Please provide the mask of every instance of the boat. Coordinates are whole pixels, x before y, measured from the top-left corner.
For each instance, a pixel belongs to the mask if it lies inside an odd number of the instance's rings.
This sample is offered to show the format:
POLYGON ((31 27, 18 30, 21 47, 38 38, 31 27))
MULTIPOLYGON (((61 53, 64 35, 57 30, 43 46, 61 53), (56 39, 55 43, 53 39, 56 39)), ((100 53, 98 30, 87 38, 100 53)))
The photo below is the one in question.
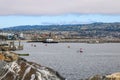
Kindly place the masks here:
POLYGON ((83 51, 81 47, 80 49, 80 53, 84 52, 83 51))
POLYGON ((0 51, 10 51, 23 50, 23 44, 22 46, 20 40, 19 43, 18 41, 19 45, 15 45, 15 42, 13 41, 11 42, 7 43, 9 42, 0 43, 0 51))
POLYGON ((52 39, 48 38, 50 39, 47 39, 41 42, 46 43, 57 43, 59 42, 52 39))

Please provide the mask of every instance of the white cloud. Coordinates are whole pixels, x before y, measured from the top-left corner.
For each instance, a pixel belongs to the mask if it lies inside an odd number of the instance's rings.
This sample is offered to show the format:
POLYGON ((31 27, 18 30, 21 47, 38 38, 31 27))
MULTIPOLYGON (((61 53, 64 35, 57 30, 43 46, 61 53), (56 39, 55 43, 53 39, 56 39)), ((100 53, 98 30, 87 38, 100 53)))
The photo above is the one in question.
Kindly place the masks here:
POLYGON ((58 14, 75 13, 89 13, 91 14, 93 13, 97 14, 95 13, 102 14, 100 13, 107 14, 120 14, 120 0, 0 0, 0 15, 11 15, 9 14, 14 15, 51 15, 58 14))

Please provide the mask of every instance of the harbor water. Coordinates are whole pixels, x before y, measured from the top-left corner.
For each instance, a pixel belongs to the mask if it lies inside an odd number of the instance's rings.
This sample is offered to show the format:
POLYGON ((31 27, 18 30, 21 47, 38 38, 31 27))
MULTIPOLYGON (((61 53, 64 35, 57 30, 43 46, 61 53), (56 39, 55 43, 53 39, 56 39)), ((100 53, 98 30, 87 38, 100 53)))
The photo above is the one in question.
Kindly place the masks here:
POLYGON ((103 75, 110 74, 116 72, 120 72, 120 43, 110 43, 96 44, 78 43, 48 43, 50 44, 42 43, 27 43, 26 42, 22 43, 24 46, 24 50, 18 51, 15 52, 20 53, 29 53, 29 56, 23 57, 25 58, 29 61, 38 63, 39 64, 49 67, 57 71, 63 76, 69 80, 77 80, 84 79, 97 74, 99 75, 103 75), (80 51, 81 50, 83 51, 80 51))

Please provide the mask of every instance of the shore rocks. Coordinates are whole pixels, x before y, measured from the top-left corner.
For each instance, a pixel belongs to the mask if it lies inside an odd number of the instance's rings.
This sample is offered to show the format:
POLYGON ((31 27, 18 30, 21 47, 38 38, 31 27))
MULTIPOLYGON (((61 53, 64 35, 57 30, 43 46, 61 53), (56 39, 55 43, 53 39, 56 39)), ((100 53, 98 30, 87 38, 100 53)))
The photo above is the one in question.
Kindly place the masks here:
POLYGON ((109 80, 120 80, 120 72, 116 73, 114 73, 110 75, 108 75, 105 77, 109 80))
POLYGON ((16 54, 11 52, 3 52, 5 53, 0 53, 0 80, 65 80, 65 78, 64 78, 57 72, 50 68, 42 66, 36 63, 32 62, 30 62, 20 57, 16 54))
POLYGON ((97 75, 93 76, 88 79, 85 80, 120 80, 120 72, 117 73, 115 73, 108 75, 103 76, 97 75))

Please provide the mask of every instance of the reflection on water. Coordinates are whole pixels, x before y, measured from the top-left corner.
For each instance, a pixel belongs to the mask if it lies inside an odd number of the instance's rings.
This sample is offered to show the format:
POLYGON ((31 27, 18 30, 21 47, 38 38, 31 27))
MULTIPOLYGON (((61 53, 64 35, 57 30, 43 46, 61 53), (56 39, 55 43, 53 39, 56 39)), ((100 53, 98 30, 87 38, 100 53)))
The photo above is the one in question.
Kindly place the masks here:
POLYGON ((25 47, 23 51, 18 51, 18 53, 28 53, 31 55, 28 57, 24 57, 28 60, 36 62, 45 66, 51 67, 52 68, 58 71, 58 72, 69 80, 78 80, 82 78, 86 78, 96 74, 104 75, 105 74, 109 74, 111 73, 120 71, 120 43, 111 43, 99 44, 95 44, 77 43, 64 43, 52 44, 34 43, 24 43, 24 47, 25 47), (80 48, 82 48, 82 53, 79 52, 80 48), (36 45, 35 47, 31 45, 36 45), (69 49, 68 47, 69 45, 69 49))

